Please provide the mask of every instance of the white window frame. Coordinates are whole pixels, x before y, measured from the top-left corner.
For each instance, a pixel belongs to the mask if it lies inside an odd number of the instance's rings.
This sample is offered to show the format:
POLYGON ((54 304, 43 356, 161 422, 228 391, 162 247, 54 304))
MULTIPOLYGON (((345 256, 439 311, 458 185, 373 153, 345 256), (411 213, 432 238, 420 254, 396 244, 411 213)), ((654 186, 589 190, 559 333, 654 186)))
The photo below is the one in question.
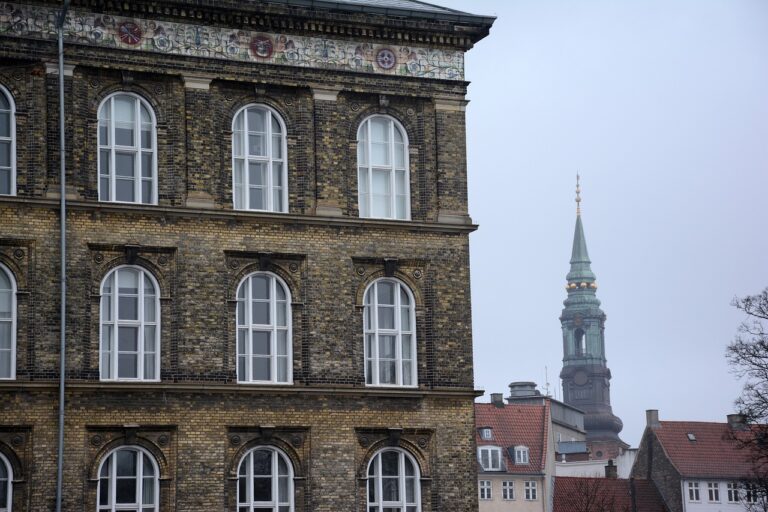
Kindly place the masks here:
POLYGON ((2 85, 0 85, 0 94, 4 95, 9 103, 10 133, 10 137, 0 137, 0 141, 9 141, 11 146, 10 151, 10 189, 8 194, 0 194, 0 196, 14 196, 17 194, 16 185, 17 180, 16 175, 17 171, 16 152, 17 139, 16 134, 16 123, 15 119, 16 113, 16 108, 14 98, 8 89, 2 85))
POLYGON ((479 500, 492 500, 492 482, 489 480, 479 480, 479 500))
POLYGON ((508 501, 516 500, 515 495, 515 490, 514 481, 511 480, 507 481, 502 481, 502 496, 503 500, 508 501))
POLYGON ((492 438, 492 429, 490 428, 481 428, 480 431, 480 435, 481 439, 486 440, 491 440, 492 438))
POLYGON ((291 460, 283 451, 276 447, 267 445, 260 445, 252 448, 245 453, 238 464, 237 479, 237 511, 247 508, 251 511, 258 509, 271 508, 273 512, 278 512, 283 507, 289 507, 290 512, 294 511, 295 496, 294 485, 294 470, 291 460), (271 494, 273 498, 271 501, 254 501, 252 496, 254 475, 252 455, 258 451, 268 451, 272 453, 271 462, 271 494), (279 501, 279 462, 281 458, 284 462, 288 471, 287 478, 289 503, 279 501), (246 478, 246 497, 240 496, 240 478, 246 478), (244 475, 240 472, 246 463, 244 475))
POLYGON ((366 512, 373 510, 380 512, 387 510, 395 510, 399 512, 404 512, 412 510, 416 512, 421 512, 421 477, 420 468, 413 456, 402 449, 393 447, 378 450, 371 458, 366 471, 366 512), (398 494, 401 498, 397 501, 382 501, 383 493, 382 487, 383 483, 381 461, 381 455, 386 452, 397 452, 399 457, 398 464, 399 471, 398 478, 398 494), (406 478, 414 478, 414 502, 407 502, 406 486, 406 478), (405 463, 407 459, 414 469, 414 477, 405 477, 405 463), (370 501, 370 485, 375 485, 375 502, 370 501), (371 475, 372 466, 375 474, 371 475))
POLYGON ((282 278, 272 272, 258 271, 247 274, 239 283, 236 293, 236 322, 235 335, 236 355, 235 359, 238 383, 246 384, 293 385, 292 320, 292 301, 290 289, 282 278), (253 379, 253 331, 270 332, 270 380, 253 379), (263 276, 269 279, 270 293, 269 306, 270 324, 255 324, 252 320, 253 288, 249 280, 255 276, 263 276), (277 326, 277 286, 282 287, 285 296, 286 308, 286 326, 277 326), (278 331, 286 331, 287 356, 277 355, 278 331), (278 357, 287 357, 286 381, 278 381, 278 357), (242 329, 247 331, 245 342, 245 353, 241 353, 239 343, 239 333, 242 329), (248 282, 246 296, 240 299, 240 290, 248 282), (241 356, 245 359, 244 366, 245 375, 241 375, 240 360, 241 356), (245 304, 241 312, 240 303, 245 304), (241 319, 244 314, 245 318, 241 319))
POLYGON ((18 315, 17 306, 17 284, 14 275, 8 267, 0 263, 0 272, 6 275, 10 283, 10 297, 11 315, 10 319, 2 319, 0 322, 6 323, 10 323, 10 353, 10 374, 7 376, 0 375, 0 380, 15 380, 16 376, 16 366, 17 348, 16 343, 17 319, 18 315))
POLYGON ((700 497, 699 482, 690 482, 690 480, 687 484, 688 490, 688 497, 690 502, 701 502, 700 497))
POLYGON ((414 388, 418 387, 417 331, 415 309, 415 299, 413 293, 407 285, 398 279, 392 278, 379 278, 370 283, 366 289, 363 298, 363 327, 364 367, 366 385, 370 387, 395 387, 414 388), (381 383, 380 375, 379 336, 395 336, 395 350, 396 372, 395 383, 381 383), (394 299, 395 318, 394 329, 384 329, 379 327, 379 319, 378 287, 379 283, 390 283, 395 285, 394 299), (402 352, 402 343, 403 335, 411 335, 411 352, 410 356, 411 366, 411 384, 404 384, 404 374, 403 370, 404 362, 408 361, 402 352), (405 291, 409 301, 409 319, 411 327, 409 331, 403 330, 401 316, 403 307, 400 296, 400 289, 405 291), (370 353, 368 339, 372 337, 372 353, 370 353), (371 367, 369 371, 369 361, 371 367))
POLYGON ((727 501, 732 504, 740 502, 740 490, 738 482, 727 482, 726 486, 727 492, 727 501))
POLYGON ((12 498, 13 494, 12 488, 13 486, 13 469, 10 463, 4 455, 0 452, 0 464, 5 468, 7 477, 6 483, 7 491, 5 496, 0 496, 0 499, 5 500, 0 503, 0 512, 11 512, 13 504, 12 498))
POLYGON ((525 464, 529 464, 530 462, 529 448, 527 446, 519 445, 520 446, 515 446, 514 450, 515 458, 515 464, 519 464, 521 465, 525 464))
POLYGON ((123 510, 140 511, 144 512, 151 508, 153 512, 159 512, 160 506, 159 484, 160 478, 159 466, 153 455, 143 447, 134 445, 118 447, 110 451, 102 460, 99 466, 97 474, 96 508, 97 512, 117 512, 123 510), (111 462, 117 453, 124 450, 137 452, 139 454, 137 458, 136 493, 140 500, 143 495, 144 477, 144 456, 146 455, 149 460, 154 472, 153 483, 154 504, 145 505, 140 503, 122 504, 116 504, 116 464, 111 462), (104 463, 110 463, 107 481, 110 487, 108 505, 100 505, 101 484, 103 479, 101 475, 104 463))
POLYGON ((524 485, 525 491, 525 501, 536 501, 538 498, 538 487, 536 481, 525 481, 524 485))
POLYGON ((718 503, 720 502, 719 487, 719 482, 707 482, 708 500, 709 502, 718 503))
POLYGON ((756 484, 746 483, 743 486, 743 494, 742 500, 744 503, 753 504, 758 502, 758 490, 756 484))
POLYGON ((375 114, 364 119, 360 124, 357 134, 357 147, 358 208, 360 218, 377 218, 395 220, 411 220, 411 209, 409 151, 409 142, 407 133, 402 124, 394 117, 382 114, 375 114), (386 119, 389 123, 389 150, 390 166, 374 166, 372 162, 371 144, 372 144, 370 121, 377 118, 386 119), (374 168, 379 171, 387 171, 389 175, 390 196, 389 205, 391 215, 380 217, 372 214, 374 192, 373 187, 373 174, 374 168), (403 217, 397 217, 397 198, 396 177, 397 171, 404 171, 404 189, 401 195, 405 196, 403 217), (404 168, 397 169, 395 150, 395 130, 399 131, 403 141, 403 160, 404 168), (361 177, 364 171, 367 177, 367 190, 363 193, 363 181, 361 177), (367 204, 363 204, 363 197, 367 194, 367 204))
POLYGON ((97 112, 98 117, 97 130, 97 185, 99 202, 156 205, 158 201, 158 191, 159 185, 157 165, 158 150, 157 145, 157 120, 154 110, 148 101, 138 94, 125 91, 118 91, 107 96, 99 105, 97 112), (114 99, 119 96, 128 96, 135 99, 134 126, 135 137, 134 146, 118 146, 115 142, 115 116, 114 99), (116 199, 116 191, 117 173, 115 162, 115 153, 134 153, 134 193, 135 201, 121 201, 116 199), (152 148, 148 151, 141 146, 141 110, 142 106, 146 108, 151 120, 151 140, 152 148), (109 199, 102 199, 102 151, 109 151, 109 199), (101 114, 102 110, 109 101, 109 116, 108 128, 109 134, 109 143, 105 145, 101 142, 100 131, 102 120, 101 114), (142 156, 146 153, 152 153, 152 174, 150 179, 145 178, 142 173, 142 156), (143 181, 150 181, 152 185, 152 195, 146 202, 142 200, 142 185, 143 181))
POLYGON ((480 446, 478 449, 478 461, 485 472, 486 471, 502 471, 502 460, 503 454, 501 448, 497 446, 480 446), (487 452, 488 461, 487 465, 483 463, 483 452, 487 452), (493 454, 497 454, 496 460, 497 464, 494 464, 494 459, 493 454))
POLYGON ((101 282, 100 289, 99 318, 99 358, 100 380, 114 382, 157 382, 161 380, 160 372, 161 350, 161 308, 160 303, 161 291, 155 276, 145 268, 135 265, 120 265, 107 273, 101 282), (139 271, 138 306, 138 320, 122 320, 118 318, 119 300, 119 271, 125 269, 139 271), (119 326, 138 327, 137 352, 137 377, 119 377, 118 373, 119 355, 119 326), (147 326, 155 328, 154 378, 150 379, 146 378, 145 355, 145 330, 147 326), (145 298, 144 279, 145 275, 149 279, 155 290, 155 322, 145 320, 145 298), (104 363, 104 332, 105 326, 111 326, 112 332, 111 346, 109 358, 111 367, 109 373, 105 372, 104 363), (105 320, 103 313, 106 296, 104 287, 108 279, 114 275, 113 281, 111 311, 111 320, 105 320))
POLYGON ((283 213, 288 213, 288 166, 287 143, 287 131, 285 123, 281 115, 274 109, 266 105, 253 103, 240 108, 232 118, 232 187, 233 209, 240 211, 253 211, 283 213), (248 136, 249 131, 247 111, 251 109, 260 110, 266 112, 265 123, 265 134, 266 156, 250 155, 248 149, 249 145, 248 136), (260 209, 250 208, 250 200, 251 188, 248 169, 249 162, 266 164, 268 169, 266 182, 264 187, 267 191, 265 208, 260 209), (273 174, 273 163, 281 163, 282 171, 281 178, 282 182, 281 199, 281 209, 275 209, 274 192, 275 186, 273 174), (271 122, 273 118, 279 123, 281 131, 281 150, 282 158, 275 158, 273 150, 273 135, 271 122), (236 178, 236 168, 238 160, 243 162, 243 181, 239 193, 236 178), (243 131, 237 130, 237 123, 239 116, 243 116, 243 131), (242 137, 240 141, 241 154, 236 154, 236 137, 242 137))

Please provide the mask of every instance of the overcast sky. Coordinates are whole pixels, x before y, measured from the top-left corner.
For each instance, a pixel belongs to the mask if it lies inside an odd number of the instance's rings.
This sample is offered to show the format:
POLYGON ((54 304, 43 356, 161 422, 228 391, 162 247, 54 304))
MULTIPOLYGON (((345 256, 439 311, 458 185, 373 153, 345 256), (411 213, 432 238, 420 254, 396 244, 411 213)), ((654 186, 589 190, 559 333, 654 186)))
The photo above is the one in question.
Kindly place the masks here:
POLYGON ((607 313, 606 344, 614 412, 624 420, 623 440, 637 447, 645 422, 645 408, 659 408, 661 419, 724 421, 741 387, 725 363, 724 350, 744 317, 729 304, 733 297, 757 293, 768 285, 768 74, 768 2, 761 0, 505 0, 501 1, 433 0, 444 6, 498 17, 489 36, 467 54, 467 79, 471 82, 467 115, 470 213, 481 228, 470 236, 476 388, 506 394, 511 381, 531 380, 543 385, 547 366, 551 393, 561 397, 562 336, 559 322, 575 221, 574 184, 577 169, 582 175, 582 216, 602 308, 607 313))

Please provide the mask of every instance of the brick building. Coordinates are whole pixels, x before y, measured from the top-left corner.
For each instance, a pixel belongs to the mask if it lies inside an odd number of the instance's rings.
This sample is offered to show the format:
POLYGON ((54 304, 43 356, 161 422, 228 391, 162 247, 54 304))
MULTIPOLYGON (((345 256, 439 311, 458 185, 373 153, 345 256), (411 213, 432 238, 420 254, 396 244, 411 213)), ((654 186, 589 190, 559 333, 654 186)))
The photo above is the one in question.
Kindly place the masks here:
MULTIPOLYGON (((493 20, 408 0, 297 1, 97 2, 74 0, 64 20, 67 238, 67 337, 63 510, 216 511, 476 511, 468 234, 475 229, 467 213, 463 54, 488 33, 493 20)), ((53 510, 56 492, 59 364, 59 110, 56 29, 59 2, 5 3, 0 9, 0 501, 0 510, 26 511, 53 510)))

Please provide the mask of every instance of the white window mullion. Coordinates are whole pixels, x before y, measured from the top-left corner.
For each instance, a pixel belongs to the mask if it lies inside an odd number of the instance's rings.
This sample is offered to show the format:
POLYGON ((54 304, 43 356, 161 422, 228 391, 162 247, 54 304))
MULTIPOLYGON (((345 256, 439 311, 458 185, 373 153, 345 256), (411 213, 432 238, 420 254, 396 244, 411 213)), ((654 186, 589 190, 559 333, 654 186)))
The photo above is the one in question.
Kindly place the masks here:
POLYGON ((245 352, 246 352, 246 366, 247 382, 253 382, 252 361, 252 352, 253 330, 254 329, 252 317, 252 279, 249 275, 247 282, 245 312, 247 320, 247 332, 245 352))
POLYGON ((137 473, 136 478, 138 479, 136 487, 136 506, 141 510, 143 491, 143 452, 136 451, 137 463, 137 473))
POLYGON ((134 173, 134 198, 136 203, 143 203, 142 190, 141 181, 142 183, 141 162, 141 144, 140 140, 141 134, 141 130, 140 107, 138 99, 134 98, 134 122, 133 131, 134 135, 133 140, 134 164, 133 175, 134 173))
POLYGON ((110 466, 109 470, 110 478, 110 492, 108 498, 111 511, 115 512, 116 502, 116 486, 117 488, 116 462, 117 452, 113 452, 109 460, 110 466))
POLYGON ((271 367, 270 381, 276 383, 277 379, 277 315, 276 317, 277 309, 276 280, 273 276, 269 278, 270 286, 270 300, 269 304, 271 325, 270 330, 270 369, 271 367))
POLYGON ((375 477, 376 478, 377 494, 378 507, 380 512, 382 511, 384 506, 383 485, 382 457, 382 453, 379 453, 376 463, 377 463, 377 473, 375 477))
POLYGON ((109 176, 109 182, 110 192, 109 201, 116 202, 116 171, 115 166, 116 162, 115 147, 115 120, 114 97, 113 95, 110 99, 110 111, 109 124, 108 128, 110 133, 109 142, 109 155, 110 159, 109 176))
POLYGON ((137 356, 138 360, 137 365, 137 377, 139 380, 143 380, 145 375, 144 360, 144 333, 145 327, 144 318, 144 306, 145 296, 144 281, 145 277, 143 273, 139 273, 138 294, 137 300, 138 308, 138 314, 139 324, 137 330, 137 356))
POLYGON ((403 358, 402 353, 402 335, 401 312, 400 289, 399 283, 393 283, 395 296, 394 301, 395 309, 394 314, 394 318, 396 346, 395 359, 396 357, 396 382, 398 385, 402 385, 404 381, 402 373, 403 358))
POLYGON ((406 481, 405 472, 405 464, 404 455, 401 451, 398 454, 398 477, 399 483, 399 504, 404 512, 407 503, 406 490, 405 479, 406 481))
POLYGON ((266 110, 265 120, 266 124, 265 129, 267 163, 266 161, 267 168, 267 178, 264 184, 266 188, 267 200, 265 205, 268 211, 274 211, 273 197, 273 192, 272 187, 273 183, 272 178, 272 149, 271 126, 271 118, 272 114, 270 110, 266 110))
POLYGON ((115 271, 112 286, 112 302, 111 306, 113 310, 112 312, 113 328, 111 344, 111 348, 113 356, 112 361, 113 370, 112 377, 116 381, 119 377, 117 372, 118 370, 118 356, 119 352, 118 347, 119 325, 118 311, 119 295, 119 288, 118 288, 120 269, 115 271))
POLYGON ((372 360, 372 366, 373 374, 372 385, 380 385, 379 374, 379 332, 378 309, 378 281, 374 283, 373 292, 373 310, 372 319, 374 327, 374 334, 372 346, 373 355, 372 360))
POLYGON ((368 190, 368 212, 366 212, 366 216, 371 217, 373 216, 373 203, 374 199, 373 194, 373 158, 372 151, 373 145, 371 127, 371 118, 366 121, 367 125, 367 133, 368 135, 366 145, 367 143, 367 156, 368 190))
POLYGON ((395 128, 394 123, 391 119, 388 119, 388 125, 390 133, 389 144, 388 150, 390 154, 390 166, 389 171, 390 191, 389 202, 391 210, 391 218, 397 219, 397 204, 396 195, 397 197, 396 180, 395 178, 396 172, 395 148, 394 133, 395 128))

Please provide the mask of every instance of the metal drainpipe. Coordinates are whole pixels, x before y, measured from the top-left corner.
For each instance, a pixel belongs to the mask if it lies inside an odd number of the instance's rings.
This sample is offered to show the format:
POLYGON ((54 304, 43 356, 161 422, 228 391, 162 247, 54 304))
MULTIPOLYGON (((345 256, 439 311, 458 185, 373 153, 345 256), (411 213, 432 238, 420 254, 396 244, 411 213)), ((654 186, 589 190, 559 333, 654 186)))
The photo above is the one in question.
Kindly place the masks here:
POLYGON ((66 341, 66 185, 64 93, 64 61, 63 40, 64 24, 70 0, 65 0, 57 21, 58 43, 59 100, 60 132, 60 294, 60 369, 59 392, 58 435, 58 446, 56 492, 56 512, 61 512, 62 496, 64 440, 65 400, 66 341))

